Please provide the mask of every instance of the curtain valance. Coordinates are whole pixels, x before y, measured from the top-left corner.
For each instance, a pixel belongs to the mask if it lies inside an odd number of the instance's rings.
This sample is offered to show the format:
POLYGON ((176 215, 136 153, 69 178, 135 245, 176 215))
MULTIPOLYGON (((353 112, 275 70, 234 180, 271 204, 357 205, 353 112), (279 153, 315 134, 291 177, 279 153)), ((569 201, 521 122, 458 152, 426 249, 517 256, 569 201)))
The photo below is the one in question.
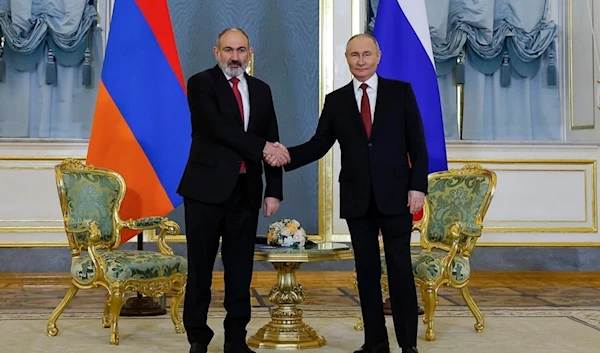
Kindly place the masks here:
POLYGON ((91 81, 91 53, 93 33, 96 26, 97 12, 93 1, 83 0, 22 0, 18 1, 0 0, 0 35, 3 39, 3 49, 0 48, 0 66, 6 65, 5 60, 21 72, 34 70, 43 55, 46 55, 46 83, 51 84, 56 83, 56 64, 71 67, 79 65, 83 62, 83 85, 89 85, 91 81))
MULTIPOLYGON (((548 65, 548 84, 556 84, 556 74, 554 41, 558 32, 558 27, 554 22, 549 20, 549 0, 426 0, 433 50, 439 76, 447 75, 457 65, 463 65, 465 56, 477 70, 485 74, 492 74, 501 68, 502 86, 510 85, 510 72, 513 68, 521 77, 534 77, 541 67, 541 59, 545 54, 550 59, 548 65)), ((461 81, 463 68, 457 67, 457 81, 461 81)))
MULTIPOLYGON (((531 78, 537 74, 541 66, 541 60, 544 56, 548 59, 548 84, 556 85, 555 39, 558 32, 558 25, 549 19, 550 0, 426 0, 427 13, 434 57, 438 76, 445 76, 455 69, 457 83, 464 83, 464 60, 469 60, 471 65, 480 72, 490 75, 501 69, 501 86, 510 85, 511 69, 521 76, 531 78)), ((379 0, 371 0, 371 15, 370 28, 374 25, 379 0)))

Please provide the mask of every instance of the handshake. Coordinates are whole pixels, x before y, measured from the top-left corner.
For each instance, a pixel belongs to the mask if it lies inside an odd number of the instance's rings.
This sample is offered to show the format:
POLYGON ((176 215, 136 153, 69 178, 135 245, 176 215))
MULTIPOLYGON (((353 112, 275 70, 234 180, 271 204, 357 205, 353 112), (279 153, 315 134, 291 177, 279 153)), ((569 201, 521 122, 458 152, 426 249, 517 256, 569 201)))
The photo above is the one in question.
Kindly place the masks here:
POLYGON ((280 167, 289 163, 291 160, 289 153, 286 147, 278 142, 267 142, 263 150, 263 158, 265 162, 274 167, 280 167))

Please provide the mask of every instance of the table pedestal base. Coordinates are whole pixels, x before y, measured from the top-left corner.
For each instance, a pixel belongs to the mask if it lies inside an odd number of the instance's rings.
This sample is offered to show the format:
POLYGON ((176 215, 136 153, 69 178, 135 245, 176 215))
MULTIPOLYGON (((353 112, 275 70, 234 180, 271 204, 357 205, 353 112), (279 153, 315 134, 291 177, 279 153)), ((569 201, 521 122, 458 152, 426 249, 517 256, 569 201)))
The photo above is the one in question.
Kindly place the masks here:
POLYGON ((271 309, 271 321, 258 330, 257 333, 248 340, 248 345, 257 348, 282 349, 306 349, 317 348, 325 345, 326 341, 324 337, 318 335, 316 331, 311 327, 303 322, 301 309, 295 307, 295 305, 281 306, 271 309))
POLYGON ((317 348, 326 345, 326 341, 324 337, 318 335, 316 331, 311 327, 303 322, 302 309, 297 308, 296 305, 302 303, 305 297, 302 285, 296 283, 296 270, 300 267, 300 263, 286 262, 288 263, 273 263, 278 273, 278 282, 271 290, 269 300, 277 306, 270 310, 271 318, 270 322, 258 330, 256 334, 249 338, 248 345, 257 348, 282 349, 304 349, 317 348))

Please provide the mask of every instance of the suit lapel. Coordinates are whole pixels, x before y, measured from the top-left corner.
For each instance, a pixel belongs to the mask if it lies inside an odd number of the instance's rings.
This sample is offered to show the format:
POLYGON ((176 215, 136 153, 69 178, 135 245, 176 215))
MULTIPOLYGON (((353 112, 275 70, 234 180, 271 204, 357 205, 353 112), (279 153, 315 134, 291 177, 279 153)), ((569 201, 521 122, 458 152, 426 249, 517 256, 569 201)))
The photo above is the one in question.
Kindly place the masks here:
POLYGON ((254 127, 256 124, 257 115, 253 113, 258 106, 259 94, 253 78, 245 73, 245 77, 247 82, 249 95, 249 101, 250 111, 249 118, 248 127, 247 131, 253 131, 254 127), (255 106, 255 109, 251 108, 255 106))
POLYGON ((230 110, 236 115, 237 119, 235 119, 240 126, 242 126, 242 122, 241 117, 236 99, 231 86, 226 77, 218 65, 213 68, 213 73, 216 80, 217 94, 225 98, 226 103, 226 107, 221 107, 226 110, 230 110))
POLYGON ((349 118, 350 122, 355 128, 360 130, 360 134, 364 137, 365 140, 368 140, 364 126, 362 122, 362 118, 360 114, 356 100, 356 96, 354 90, 353 82, 351 81, 348 85, 344 87, 344 95, 347 97, 343 100, 353 103, 348 105, 349 118))
POLYGON ((371 136, 371 140, 373 140, 379 132, 384 124, 384 120, 386 116, 385 111, 385 107, 389 104, 387 100, 387 95, 385 94, 389 92, 387 85, 387 81, 379 76, 378 79, 377 97, 376 99, 374 115, 371 136))

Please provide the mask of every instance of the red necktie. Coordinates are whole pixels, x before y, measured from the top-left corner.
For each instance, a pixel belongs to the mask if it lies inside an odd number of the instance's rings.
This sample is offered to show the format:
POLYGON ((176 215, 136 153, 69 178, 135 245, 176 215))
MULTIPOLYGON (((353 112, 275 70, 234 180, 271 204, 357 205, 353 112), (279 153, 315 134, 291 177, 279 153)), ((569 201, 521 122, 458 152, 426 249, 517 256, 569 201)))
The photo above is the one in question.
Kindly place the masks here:
MULTIPOLYGON (((238 104, 238 106, 241 116, 243 126, 244 124, 244 112, 242 99, 241 94, 238 88, 238 84, 240 80, 236 77, 232 77, 229 81, 233 84, 232 89, 238 104)), ((240 168, 240 173, 244 172, 245 170, 245 161, 242 160, 242 162, 240 168)))
POLYGON ((370 104, 368 95, 366 90, 368 86, 367 84, 363 83, 360 87, 363 91, 361 102, 361 116, 368 139, 371 135, 372 124, 370 104))

